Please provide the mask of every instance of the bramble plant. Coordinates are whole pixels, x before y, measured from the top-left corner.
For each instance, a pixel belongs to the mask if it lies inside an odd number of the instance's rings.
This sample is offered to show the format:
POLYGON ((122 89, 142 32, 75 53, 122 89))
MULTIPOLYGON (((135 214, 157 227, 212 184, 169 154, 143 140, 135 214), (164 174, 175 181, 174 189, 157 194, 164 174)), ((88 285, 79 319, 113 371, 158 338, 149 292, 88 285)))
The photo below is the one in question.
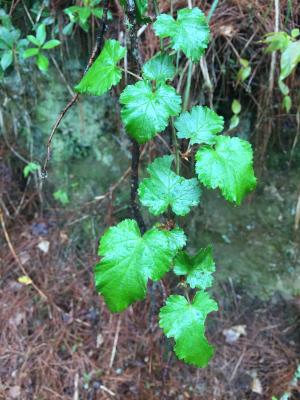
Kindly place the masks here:
MULTIPOLYGON (((153 25, 154 32, 161 40, 161 51, 142 66, 142 77, 127 71, 139 79, 136 83, 127 85, 120 96, 121 117, 127 133, 135 144, 146 144, 169 126, 174 133, 173 138, 174 154, 156 158, 147 168, 149 175, 141 181, 138 187, 138 193, 141 204, 155 216, 161 215, 164 219, 147 230, 138 219, 126 219, 107 230, 100 240, 99 254, 102 258, 95 268, 95 282, 97 291, 102 295, 111 312, 121 312, 135 302, 146 297, 148 280, 159 281, 173 268, 173 272, 180 277, 184 295, 175 294, 168 297, 159 314, 159 324, 168 338, 175 339, 175 352, 178 358, 197 367, 205 367, 215 352, 205 335, 205 322, 208 314, 218 309, 217 303, 206 290, 212 286, 215 267, 211 245, 201 249, 194 255, 183 249, 187 243, 187 236, 176 222, 176 216, 185 216, 201 202, 201 184, 210 189, 219 189, 226 200, 239 205, 247 194, 255 188, 256 184, 253 168, 253 155, 250 143, 239 138, 221 135, 224 125, 224 119, 209 107, 197 105, 188 110, 182 108, 182 98, 171 84, 179 70, 175 68, 173 55, 182 52, 192 63, 198 63, 209 43, 210 31, 206 17, 199 8, 186 8, 178 11, 176 19, 166 14, 159 15, 153 25), (180 175, 181 158, 190 159, 195 151, 195 169, 197 177, 188 179, 180 175), (188 149, 182 154, 177 139, 189 141, 188 149), (165 37, 169 41, 164 45, 165 37)), ((101 53, 75 88, 78 93, 101 95, 120 82, 123 73, 118 63, 125 57, 126 50, 118 41, 110 39, 105 42, 101 53)), ((238 114, 235 106, 233 111, 238 114)))

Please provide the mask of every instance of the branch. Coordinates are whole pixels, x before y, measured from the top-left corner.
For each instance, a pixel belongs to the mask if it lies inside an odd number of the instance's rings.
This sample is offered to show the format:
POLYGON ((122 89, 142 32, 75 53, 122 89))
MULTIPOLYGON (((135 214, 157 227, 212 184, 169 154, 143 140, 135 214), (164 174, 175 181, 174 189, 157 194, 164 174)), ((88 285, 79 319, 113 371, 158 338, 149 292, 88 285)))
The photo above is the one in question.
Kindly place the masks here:
MULTIPOLYGON (((131 154, 132 158, 131 165, 131 205, 133 217, 137 222, 142 233, 146 232, 146 226, 137 201, 137 193, 139 181, 139 169, 140 151, 140 147, 138 143, 132 138, 132 143, 131 154)), ((127 0, 127 14, 129 25, 130 50, 128 54, 129 63, 132 71, 138 75, 140 75, 142 64, 141 53, 140 55, 138 44, 138 37, 137 33, 138 29, 136 21, 136 6, 134 0, 127 0)), ((133 80, 129 76, 129 80, 133 80)))
MULTIPOLYGON (((85 75, 101 51, 103 46, 104 36, 107 26, 108 4, 108 0, 104 0, 104 8, 103 15, 101 23, 101 28, 98 33, 96 39, 96 43, 93 50, 83 74, 85 75)), ((75 94, 71 99, 66 106, 59 115, 54 125, 49 136, 47 144, 47 154, 45 158, 44 165, 41 173, 44 178, 47 176, 47 166, 51 156, 51 146, 54 135, 57 129, 65 115, 68 111, 77 101, 79 97, 79 94, 75 94)))

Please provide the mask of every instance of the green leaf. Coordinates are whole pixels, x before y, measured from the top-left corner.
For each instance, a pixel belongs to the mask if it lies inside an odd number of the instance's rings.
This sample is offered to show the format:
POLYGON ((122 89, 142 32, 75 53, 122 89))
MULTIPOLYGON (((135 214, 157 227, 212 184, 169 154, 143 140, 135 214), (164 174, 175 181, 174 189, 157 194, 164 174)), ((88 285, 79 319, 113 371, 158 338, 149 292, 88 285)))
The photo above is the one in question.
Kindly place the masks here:
POLYGON ((39 53, 39 49, 37 48, 28 48, 30 49, 26 49, 23 53, 23 57, 24 59, 35 56, 39 53))
POLYGON ((40 169, 40 166, 37 164, 33 162, 29 162, 25 167, 23 171, 23 173, 24 177, 28 177, 30 173, 32 173, 40 169))
POLYGON ((148 0, 135 0, 135 1, 137 12, 139 19, 142 19, 147 12, 148 8, 148 0))
POLYGON ((103 257, 101 261, 95 266, 95 282, 97 290, 103 295, 107 305, 112 312, 119 312, 125 309, 134 302, 145 298, 146 292, 147 282, 149 278, 155 281, 160 280, 170 268, 172 260, 176 254, 185 244, 186 238, 182 230, 177 228, 171 231, 160 230, 158 227, 154 227, 148 231, 142 236, 135 220, 126 219, 116 226, 109 228, 100 240, 99 255, 103 257))
POLYGON ((178 115, 181 109, 181 97, 177 95, 175 89, 169 85, 163 84, 154 91, 150 84, 144 81, 140 81, 133 85, 128 85, 122 93, 120 97, 120 102, 123 106, 121 112, 121 116, 127 132, 130 136, 134 138, 138 143, 143 144, 150 140, 158 133, 162 131, 167 127, 169 117, 178 115))
POLYGON ((289 44, 286 50, 282 53, 281 58, 281 69, 280 78, 283 79, 287 78, 295 69, 300 61, 300 39, 299 41, 293 42, 289 44))
POLYGON ((60 45, 61 42, 59 40, 53 39, 54 40, 47 41, 42 47, 42 49, 51 49, 60 45))
POLYGON ((11 50, 5 50, 1 55, 1 67, 3 71, 5 70, 12 64, 13 60, 13 51, 11 50))
POLYGON ((46 72, 48 69, 49 65, 49 61, 47 57, 40 53, 37 56, 36 63, 38 67, 42 72, 46 72))
POLYGON ((232 116, 230 120, 230 123, 229 130, 235 129, 239 124, 240 123, 240 119, 238 115, 236 115, 236 114, 232 116))
POLYGON ((64 35, 71 35, 73 30, 74 24, 74 22, 71 22, 69 23, 65 26, 64 27, 62 31, 64 35))
POLYGON ((216 134, 222 131, 224 127, 224 120, 222 116, 217 115, 214 111, 207 107, 200 106, 196 106, 192 108, 191 112, 183 112, 178 118, 175 122, 175 126, 178 132, 177 133, 178 138, 183 139, 191 139, 191 144, 202 143, 211 144, 215 143, 216 139, 216 134))
POLYGON ((241 111, 241 106, 240 102, 236 99, 234 99, 231 106, 232 112, 235 114, 239 114, 241 111))
POLYGON ((291 34, 292 38, 296 38, 300 35, 300 31, 299 28, 295 28, 291 30, 291 34))
POLYGON ((171 80, 174 78, 176 71, 173 61, 172 57, 166 54, 160 54, 155 56, 148 61, 143 65, 143 77, 147 80, 151 80, 159 82, 164 82, 167 80, 171 80))
POLYGON ((213 278, 212 273, 215 272, 215 264, 213 258, 212 251, 212 247, 208 245, 208 247, 200 249, 195 256, 190 256, 184 251, 179 252, 174 261, 174 273, 179 276, 186 275, 186 281, 190 286, 192 288, 199 288, 204 290, 207 288, 212 286, 213 278))
POLYGON ((70 200, 69 199, 68 193, 64 190, 62 189, 56 190, 53 194, 54 199, 60 202, 64 206, 68 204, 70 200))
MULTIPOLYGON (((40 46, 43 45, 46 39, 46 28, 44 24, 40 24, 37 29, 36 34, 36 38, 39 43, 40 46)), ((29 37, 28 39, 30 40, 29 37)))
POLYGON ((106 92, 114 85, 118 84, 121 78, 121 69, 116 65, 124 56, 126 51, 117 40, 107 40, 100 54, 80 82, 75 88, 76 92, 83 93, 99 96, 106 92))
POLYGON ((246 195, 256 187, 256 180, 253 169, 253 155, 252 148, 249 142, 238 138, 231 138, 227 136, 218 136, 215 148, 204 146, 197 151, 196 158, 196 170, 200 182, 209 188, 214 189, 218 187, 226 199, 239 205, 246 195))
POLYGON ((291 97, 287 95, 288 96, 284 96, 283 102, 283 106, 285 109, 287 113, 289 113, 291 109, 292 105, 292 101, 291 97))
POLYGON ((268 53, 271 53, 278 50, 284 51, 287 47, 291 41, 291 39, 289 35, 285 32, 271 32, 265 36, 263 43, 267 44, 268 46, 265 51, 268 53))
POLYGON ((32 35, 28 35, 27 38, 31 43, 38 47, 42 46, 41 45, 41 44, 38 39, 34 36, 32 35))
POLYGON ((20 31, 16 29, 9 29, 5 27, 1 26, 0 27, 0 49, 13 49, 13 47, 16 41, 19 39, 20 35, 20 31))
POLYGON ((103 14, 103 8, 100 8, 98 7, 91 10, 91 11, 93 15, 97 18, 102 18, 103 14))
POLYGON ((251 74, 252 69, 251 68, 250 66, 246 67, 243 67, 239 69, 237 76, 237 82, 244 82, 251 74))
POLYGON ((145 206, 148 207, 150 212, 156 216, 168 210, 169 205, 175 214, 183 216, 189 212, 191 207, 199 204, 200 198, 200 189, 196 178, 186 179, 178 175, 171 170, 171 165, 174 159, 173 155, 156 158, 153 162, 147 169, 151 177, 149 178, 143 179, 139 186, 139 194, 141 203, 145 206))
POLYGON ((218 310, 218 305, 206 292, 198 291, 195 296, 191 304, 183 296, 177 295, 173 295, 169 296, 164 307, 161 308, 159 316, 159 324, 168 338, 172 337, 176 340, 174 349, 178 358, 197 367, 205 367, 214 354, 214 347, 209 344, 205 336, 205 321, 207 316, 210 312, 218 310))
POLYGON ((164 14, 159 15, 153 27, 157 35, 162 38, 170 37, 172 48, 177 51, 182 50, 185 55, 193 61, 195 62, 199 61, 204 52, 207 47, 209 41, 210 33, 209 27, 204 13, 198 8, 190 9, 186 8, 178 11, 176 22, 170 15, 164 14))

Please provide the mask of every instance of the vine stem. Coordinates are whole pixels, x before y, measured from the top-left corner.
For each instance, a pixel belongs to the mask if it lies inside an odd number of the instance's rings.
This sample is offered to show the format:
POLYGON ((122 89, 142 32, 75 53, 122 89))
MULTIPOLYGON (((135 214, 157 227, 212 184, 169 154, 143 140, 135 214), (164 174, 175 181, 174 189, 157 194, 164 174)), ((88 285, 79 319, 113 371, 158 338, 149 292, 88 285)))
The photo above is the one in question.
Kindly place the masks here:
MULTIPOLYGON (((44 178, 47 176, 47 168, 49 161, 51 157, 51 147, 53 138, 56 131, 61 122, 65 115, 68 111, 77 101, 79 97, 79 94, 74 94, 74 95, 61 112, 57 118, 53 126, 47 142, 47 151, 43 167, 41 173, 44 178)), ((102 25, 100 30, 98 34, 97 33, 96 43, 93 50, 83 74, 84 76, 94 62, 96 58, 100 53, 103 46, 104 39, 104 35, 107 27, 108 5, 108 0, 104 0, 104 8, 102 20, 102 25)))
MULTIPOLYGON (((126 10, 129 26, 130 52, 128 52, 129 63, 131 64, 131 68, 135 72, 129 74, 135 78, 139 77, 141 71, 142 63, 141 55, 139 51, 138 42, 138 29, 136 21, 136 6, 134 0, 128 0, 126 10)), ((137 201, 137 194, 139 182, 139 171, 140 151, 140 147, 138 143, 132 138, 131 155, 131 188, 130 192, 131 196, 131 206, 133 218, 137 221, 139 227, 142 234, 146 232, 146 226, 137 201)))

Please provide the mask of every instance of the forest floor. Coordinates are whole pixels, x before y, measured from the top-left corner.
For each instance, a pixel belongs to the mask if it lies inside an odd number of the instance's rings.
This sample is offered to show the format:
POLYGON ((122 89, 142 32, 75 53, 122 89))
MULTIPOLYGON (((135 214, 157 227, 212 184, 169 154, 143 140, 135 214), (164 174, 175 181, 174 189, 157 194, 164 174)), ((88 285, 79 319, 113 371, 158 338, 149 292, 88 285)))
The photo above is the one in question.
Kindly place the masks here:
MULTIPOLYGON (((47 211, 42 218, 38 212, 29 219, 19 216, 18 220, 2 229, 7 235, 1 250, 0 323, 0 399, 43 400, 65 400, 132 399, 141 400, 230 399, 234 400, 279 398, 286 390, 292 393, 290 399, 300 399, 300 389, 292 381, 300 358, 300 344, 299 297, 277 292, 266 298, 255 297, 255 279, 243 285, 241 279, 229 279, 233 274, 219 273, 224 279, 219 281, 214 294, 219 303, 219 311, 210 315, 208 326, 208 338, 216 347, 216 354, 207 368, 201 370, 185 365, 176 359, 172 351, 172 343, 165 339, 157 323, 157 313, 172 285, 166 277, 163 287, 156 284, 145 301, 136 304, 120 315, 111 315, 100 297, 95 293, 93 281, 93 266, 97 260, 94 252, 80 245, 75 239, 64 213, 47 211), (18 280, 27 272, 33 283, 24 284, 18 280)), ((272 221, 263 225, 257 216, 250 213, 250 218, 257 224, 249 230, 248 223, 239 213, 233 224, 238 224, 236 231, 223 229, 223 235, 215 236, 220 230, 214 221, 207 222, 204 209, 201 228, 205 225, 216 247, 217 265, 222 264, 222 254, 236 244, 235 235, 249 246, 249 254, 240 250, 241 258, 235 262, 241 264, 254 253, 264 256, 262 248, 257 248, 257 238, 266 241, 267 229, 279 230, 282 219, 286 222, 281 230, 292 227, 293 216, 285 203, 277 199, 283 210, 271 209, 272 221), (248 236, 243 237, 243 225, 248 236)), ((285 174, 276 177, 277 186, 271 190, 272 182, 252 200, 257 209, 262 200, 270 206, 270 192, 274 201, 279 195, 295 205, 296 193, 284 195, 283 188, 287 189, 285 174)), ((216 219, 225 214, 218 203, 216 219)), ((261 217, 267 219, 267 209, 260 208, 261 217)), ((253 271, 263 269, 262 265, 253 265, 253 271)), ((275 264, 274 249, 269 252, 275 264)), ((249 262, 248 276, 253 276, 249 262)), ((238 258, 238 247, 233 256, 238 258)), ((270 243, 275 241, 270 235, 270 243)), ((286 243, 293 242, 288 237, 286 243)))

